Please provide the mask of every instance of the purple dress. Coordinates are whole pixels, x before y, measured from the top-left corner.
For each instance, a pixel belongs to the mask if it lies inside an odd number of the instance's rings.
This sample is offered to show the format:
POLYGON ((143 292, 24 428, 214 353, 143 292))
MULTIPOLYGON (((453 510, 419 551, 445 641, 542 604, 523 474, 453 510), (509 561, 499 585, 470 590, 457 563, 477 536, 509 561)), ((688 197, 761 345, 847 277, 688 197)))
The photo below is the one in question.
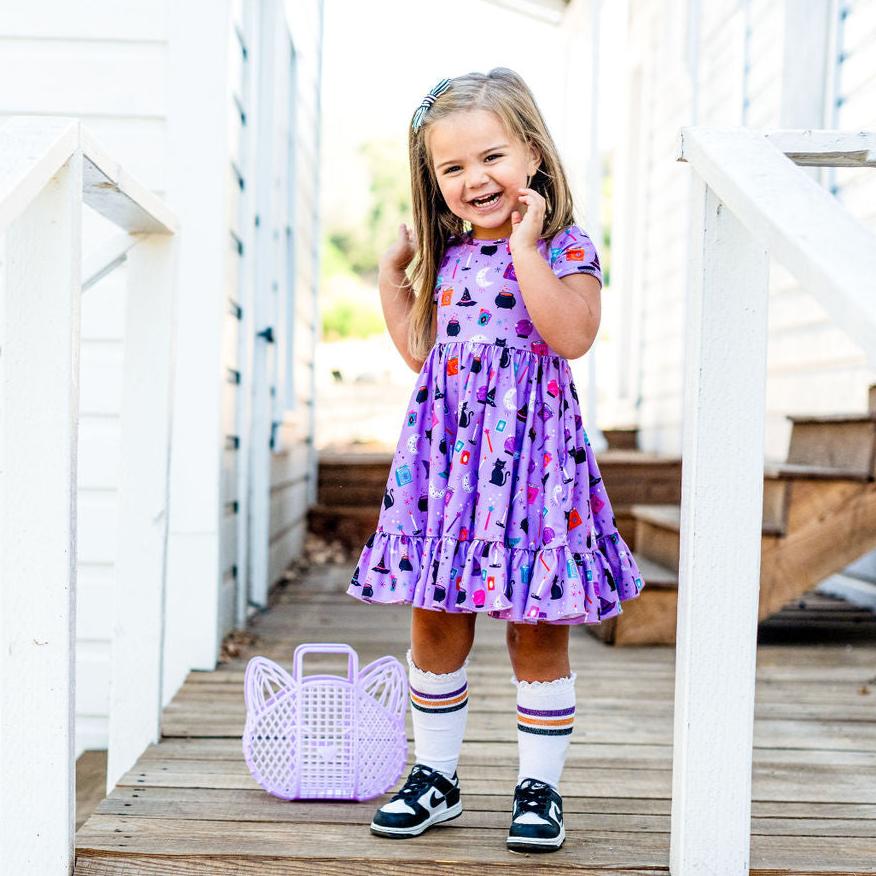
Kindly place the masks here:
MULTIPOLYGON (((532 322, 517 282, 507 239, 475 240, 470 232, 449 238, 432 298, 438 306, 437 337, 417 376, 391 466, 377 528, 363 548, 347 593, 368 603, 408 603, 422 608, 452 612, 484 612, 495 618, 517 622, 598 623, 622 612, 621 601, 636 598, 644 584, 632 552, 621 537, 583 423, 569 362, 550 348, 532 322)), ((557 277, 582 271, 603 280, 595 247, 584 231, 575 224, 537 246, 557 277)))

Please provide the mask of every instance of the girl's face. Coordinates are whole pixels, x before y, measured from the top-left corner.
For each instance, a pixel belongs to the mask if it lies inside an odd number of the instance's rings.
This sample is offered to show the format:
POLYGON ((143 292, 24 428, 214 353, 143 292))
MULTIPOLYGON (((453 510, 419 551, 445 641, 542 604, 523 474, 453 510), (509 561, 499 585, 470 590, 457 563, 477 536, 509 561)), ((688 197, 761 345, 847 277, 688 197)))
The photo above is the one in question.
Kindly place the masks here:
POLYGON ((497 115, 491 111, 480 109, 456 112, 432 124, 427 131, 427 146, 440 191, 450 211, 458 217, 471 223, 474 237, 489 239, 509 237, 512 231, 511 212, 516 209, 523 215, 526 206, 519 199, 519 189, 527 186, 527 178, 534 175, 540 163, 538 151, 509 136, 497 115), (489 195, 496 196, 483 207, 474 201, 489 195))

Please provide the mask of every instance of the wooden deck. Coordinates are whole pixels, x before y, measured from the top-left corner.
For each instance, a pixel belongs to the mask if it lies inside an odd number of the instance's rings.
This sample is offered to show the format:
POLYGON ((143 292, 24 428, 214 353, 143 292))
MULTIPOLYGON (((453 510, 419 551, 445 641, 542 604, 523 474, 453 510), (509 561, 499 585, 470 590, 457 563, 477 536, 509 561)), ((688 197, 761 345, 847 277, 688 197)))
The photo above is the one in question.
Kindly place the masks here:
MULTIPOLYGON (((356 646, 363 664, 388 652, 402 659, 408 640, 409 608, 366 607, 343 594, 351 572, 350 565, 318 567, 277 595, 274 607, 251 625, 259 640, 236 660, 211 673, 193 673, 164 713, 161 744, 151 747, 77 833, 76 876, 119 874, 361 874, 461 874, 489 868, 491 872, 621 874, 668 873, 670 814, 674 649, 662 647, 612 649, 581 630, 572 631, 572 656, 578 676, 576 725, 563 783, 568 839, 560 852, 541 856, 511 854, 504 848, 517 763, 514 700, 502 623, 481 617, 469 675, 471 696, 469 722, 459 768, 465 811, 462 817, 407 842, 375 838, 366 827, 379 800, 358 803, 289 803, 268 796, 251 779, 239 748, 244 718, 242 687, 243 668, 251 654, 264 654, 289 666, 294 645, 304 641, 345 641, 356 646)), ((751 874, 876 873, 876 635, 846 637, 830 645, 798 643, 785 623, 777 644, 759 645, 753 780, 751 874)))

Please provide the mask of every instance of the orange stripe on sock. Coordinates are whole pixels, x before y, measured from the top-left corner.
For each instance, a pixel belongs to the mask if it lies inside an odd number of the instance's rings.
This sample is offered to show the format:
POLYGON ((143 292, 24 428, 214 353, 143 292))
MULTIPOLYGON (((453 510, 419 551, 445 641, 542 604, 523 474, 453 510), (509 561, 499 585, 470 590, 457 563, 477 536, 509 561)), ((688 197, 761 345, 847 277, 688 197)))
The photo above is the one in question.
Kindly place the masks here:
POLYGON ((536 726, 549 726, 554 727, 571 726, 574 722, 574 715, 567 718, 555 719, 539 719, 524 715, 518 712, 518 723, 536 726))
POLYGON ((451 699, 425 699, 417 696, 411 692, 411 699, 418 704, 432 708, 443 707, 456 704, 465 700, 468 696, 467 692, 451 699))

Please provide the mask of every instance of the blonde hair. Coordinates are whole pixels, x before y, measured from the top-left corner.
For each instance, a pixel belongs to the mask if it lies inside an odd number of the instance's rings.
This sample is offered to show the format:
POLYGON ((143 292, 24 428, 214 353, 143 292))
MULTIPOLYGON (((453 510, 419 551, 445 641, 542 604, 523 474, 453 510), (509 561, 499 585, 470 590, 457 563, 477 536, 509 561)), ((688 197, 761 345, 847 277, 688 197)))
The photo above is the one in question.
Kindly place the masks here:
POLYGON ((438 270, 450 235, 459 235, 468 230, 464 221, 449 210, 441 194, 428 149, 426 135, 431 125, 456 112, 483 109, 496 114, 510 136, 527 146, 535 146, 542 159, 529 185, 543 196, 546 202, 546 211, 541 238, 548 240, 574 222, 572 196, 556 147, 530 89, 519 75, 508 68, 497 67, 484 74, 474 72, 451 79, 449 87, 433 102, 417 132, 409 126, 409 146, 413 223, 417 241, 414 265, 410 275, 411 285, 416 291, 409 324, 408 345, 413 359, 424 360, 429 353, 435 317, 432 295, 436 286, 438 270))

